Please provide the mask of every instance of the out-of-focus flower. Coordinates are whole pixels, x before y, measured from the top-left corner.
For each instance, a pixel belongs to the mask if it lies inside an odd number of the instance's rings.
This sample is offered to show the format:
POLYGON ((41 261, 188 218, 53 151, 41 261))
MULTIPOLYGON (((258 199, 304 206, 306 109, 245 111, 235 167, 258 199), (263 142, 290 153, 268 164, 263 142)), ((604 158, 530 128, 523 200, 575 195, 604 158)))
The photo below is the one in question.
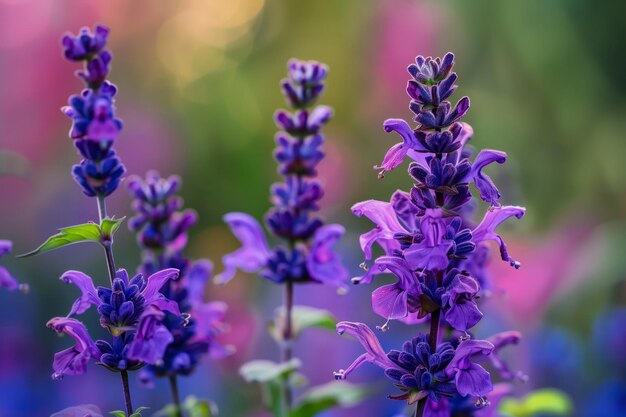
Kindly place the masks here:
POLYGON ((324 89, 324 82, 327 72, 327 66, 313 61, 300 61, 293 59, 288 62, 288 78, 281 81, 282 92, 294 112, 280 110, 275 113, 275 123, 283 130, 276 135, 277 148, 274 155, 279 165, 279 173, 284 176, 284 182, 272 185, 272 199, 274 206, 266 216, 266 225, 272 234, 285 240, 287 245, 270 248, 261 225, 252 217, 244 213, 229 213, 224 218, 234 234, 242 243, 241 248, 223 257, 224 271, 215 278, 217 282, 224 283, 233 278, 238 268, 246 272, 260 272, 260 276, 276 283, 297 283, 316 282, 342 287, 349 274, 333 246, 346 231, 339 225, 326 225, 313 213, 319 210, 319 201, 323 195, 321 183, 311 178, 317 175, 316 167, 325 155, 322 149, 324 138, 319 130, 331 119, 332 111, 328 106, 318 106, 309 110, 324 89))
POLYGON ((171 338, 160 358, 142 371, 141 380, 149 384, 154 376, 165 376, 188 375, 195 369, 202 356, 208 354, 214 358, 220 358, 230 353, 232 348, 222 346, 217 340, 217 336, 224 331, 224 320, 226 305, 221 302, 206 302, 204 292, 212 271, 212 263, 204 259, 192 262, 185 258, 182 252, 188 240, 187 231, 195 223, 197 216, 192 210, 181 211, 184 202, 177 195, 181 182, 177 175, 162 179, 157 172, 151 171, 146 176, 145 180, 135 176, 129 179, 128 188, 134 200, 133 207, 137 214, 129 223, 129 228, 137 234, 137 240, 141 247, 143 260, 140 270, 145 274, 164 268, 177 268, 182 276, 177 280, 166 283, 161 290, 165 295, 179 306, 184 315, 155 313, 143 323, 146 330, 162 327, 161 333, 164 340, 166 332, 171 338))
MULTIPOLYGON (((28 284, 19 283, 15 277, 4 267, 0 265, 0 289, 4 288, 10 291, 21 290, 19 291, 27 292, 29 288, 28 284)), ((0 257, 1 257, 11 252, 12 248, 12 242, 7 240, 0 240, 0 257)))

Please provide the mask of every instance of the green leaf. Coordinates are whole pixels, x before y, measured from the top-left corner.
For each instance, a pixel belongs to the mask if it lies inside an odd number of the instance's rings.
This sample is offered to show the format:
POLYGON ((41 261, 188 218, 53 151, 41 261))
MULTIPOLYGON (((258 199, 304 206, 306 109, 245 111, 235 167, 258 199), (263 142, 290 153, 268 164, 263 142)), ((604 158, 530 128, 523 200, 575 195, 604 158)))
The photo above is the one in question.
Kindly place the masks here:
POLYGON ((255 360, 245 363, 239 370, 240 375, 248 382, 253 382, 266 383, 287 376, 300 367, 301 363, 299 359, 294 358, 287 362, 279 364, 268 360, 255 360))
POLYGON ((188 396, 183 403, 182 408, 187 411, 189 417, 214 417, 218 415, 218 411, 217 406, 213 402, 206 400, 199 399, 194 396, 188 396))
POLYGON ((356 385, 341 381, 332 381, 332 382, 322 385, 313 388, 303 395, 296 407, 289 413, 289 417, 312 417, 324 411, 338 406, 345 407, 349 407, 357 405, 369 394, 370 390, 366 387, 362 385, 356 385))
MULTIPOLYGON (((306 306, 294 306, 292 310, 293 337, 296 338, 305 329, 315 327, 329 330, 334 332, 337 321, 329 311, 306 306)), ((269 331, 273 338, 279 342, 283 340, 281 329, 285 326, 285 309, 282 307, 276 310, 274 322, 270 323, 269 327, 269 331)))
POLYGON ((108 414, 111 414, 118 417, 127 417, 125 412, 124 411, 116 410, 118 411, 113 411, 108 414))
POLYGON ((149 409, 148 408, 148 407, 138 407, 130 417, 142 417, 141 411, 149 409))
POLYGON ((566 416, 572 413, 573 407, 571 400, 564 392, 554 389, 542 389, 530 393, 520 400, 512 399, 511 398, 503 400, 500 405, 499 410, 502 414, 512 417, 532 417, 538 414, 560 416, 566 416))
POLYGON ((46 240, 43 244, 33 251, 19 256, 17 257, 25 257, 32 256, 65 246, 86 241, 92 241, 99 242, 101 237, 100 228, 97 224, 90 222, 88 223, 72 226, 59 229, 59 233, 52 236, 46 240))
POLYGON ((111 240, 114 234, 124 220, 125 220, 125 216, 119 219, 111 218, 107 218, 103 219, 100 225, 101 237, 106 240, 111 240))

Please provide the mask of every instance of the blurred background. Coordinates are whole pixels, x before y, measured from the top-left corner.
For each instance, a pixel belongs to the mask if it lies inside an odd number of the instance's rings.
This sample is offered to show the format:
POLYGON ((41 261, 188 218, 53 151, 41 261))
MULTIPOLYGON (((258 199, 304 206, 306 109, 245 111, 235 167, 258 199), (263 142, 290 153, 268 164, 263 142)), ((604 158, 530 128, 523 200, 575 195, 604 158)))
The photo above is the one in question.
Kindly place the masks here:
MULTIPOLYGON (((527 206, 527 217, 502 229, 512 254, 524 264, 518 272, 493 257, 491 272, 496 285, 477 334, 484 335, 515 328, 524 333, 523 343, 504 352, 508 359, 530 376, 529 382, 515 387, 518 395, 540 387, 557 387, 572 396, 578 417, 626 416, 626 267, 623 250, 626 243, 626 195, 623 183, 626 170, 624 55, 621 46, 626 33, 620 2, 606 2, 600 7, 581 0, 526 1, 320 0, 308 2, 280 0, 81 1, 61 0, 0 0, 0 238, 13 240, 15 254, 33 249, 60 227, 96 219, 95 201, 85 198, 69 176, 71 167, 78 159, 67 133, 71 122, 58 110, 83 85, 72 73, 79 68, 63 60, 59 43, 62 33, 101 23, 111 28, 110 49, 115 53, 110 79, 119 86, 117 110, 125 125, 116 147, 130 174, 143 174, 150 169, 182 176, 185 203, 201 216, 192 233, 187 255, 213 259, 219 272, 221 256, 238 245, 221 221, 223 213, 240 209, 260 218, 269 206, 268 187, 278 178, 273 160, 274 110, 284 105, 278 86, 290 57, 320 60, 331 67, 323 102, 334 107, 336 116, 327 128, 327 156, 319 173, 328 186, 322 209, 327 220, 344 224, 348 231, 339 248, 354 276, 362 259, 357 237, 371 225, 350 215, 350 205, 367 198, 388 199, 393 190, 410 187, 410 179, 400 168, 379 181, 373 168, 396 139, 384 134, 381 123, 388 117, 411 118, 406 94, 407 68, 416 55, 456 54, 460 86, 454 98, 469 95, 472 107, 466 119, 475 128, 474 145, 507 151, 510 161, 488 171, 503 193, 502 203, 527 206)), ((57 280, 66 269, 80 269, 106 283, 102 252, 95 246, 81 245, 28 259, 3 258, 0 262, 31 287, 29 295, 0 291, 0 417, 46 416, 71 404, 96 403, 105 411, 122 408, 118 377, 94 365, 84 376, 52 381, 52 354, 70 343, 44 327, 50 316, 65 315, 78 290, 57 280)), ((279 359, 265 328, 282 296, 278 286, 243 273, 227 286, 208 288, 209 298, 228 301, 230 330, 223 340, 237 348, 237 354, 218 362, 206 361, 192 377, 180 381, 183 396, 191 393, 217 402, 224 416, 263 416, 258 387, 244 384, 236 372, 241 363, 253 358, 279 359)), ((295 348, 305 364, 304 372, 314 385, 331 379, 333 371, 347 366, 362 350, 355 340, 312 329, 295 348)), ((371 286, 356 287, 344 296, 325 288, 310 286, 296 289, 296 302, 329 309, 340 319, 383 324, 370 310, 371 286)), ((374 396, 356 409, 331 411, 324 416, 390 417, 402 410, 402 404, 384 398, 394 390, 375 366, 365 366, 353 375, 356 382, 374 382, 374 396)), ((134 272, 139 262, 139 248, 126 228, 116 234, 116 263, 134 272)), ((158 410, 169 396, 164 380, 149 390, 132 380, 134 403, 158 410)), ((132 215, 128 193, 123 186, 110 200, 109 211, 118 216, 132 215)), ((385 348, 395 348, 413 331, 398 322, 382 338, 385 348)), ((95 330, 97 318, 93 314, 84 318, 95 330)))

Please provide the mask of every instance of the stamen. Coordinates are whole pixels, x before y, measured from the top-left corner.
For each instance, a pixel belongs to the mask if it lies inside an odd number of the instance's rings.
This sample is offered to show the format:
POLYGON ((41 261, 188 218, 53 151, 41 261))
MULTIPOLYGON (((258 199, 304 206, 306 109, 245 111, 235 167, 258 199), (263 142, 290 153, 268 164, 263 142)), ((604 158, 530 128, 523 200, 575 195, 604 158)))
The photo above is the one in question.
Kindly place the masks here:
POLYGON ((359 267, 364 270, 367 271, 369 270, 369 267, 365 261, 363 261, 363 262, 359 264, 359 267))
POLYGON ((491 404, 486 397, 482 396, 476 400, 475 405, 478 408, 483 408, 488 406, 491 405, 491 404))
POLYGON ((469 333, 465 332, 464 333, 464 334, 458 337, 460 342, 464 341, 469 340, 471 339, 471 335, 469 333))
POLYGON ((340 371, 333 372, 333 377, 334 375, 335 380, 344 380, 345 378, 345 370, 343 369, 338 370, 340 371))
POLYGON ((191 314, 187 313, 183 313, 181 316, 181 317, 183 320, 183 327, 187 327, 190 323, 191 319, 191 314))

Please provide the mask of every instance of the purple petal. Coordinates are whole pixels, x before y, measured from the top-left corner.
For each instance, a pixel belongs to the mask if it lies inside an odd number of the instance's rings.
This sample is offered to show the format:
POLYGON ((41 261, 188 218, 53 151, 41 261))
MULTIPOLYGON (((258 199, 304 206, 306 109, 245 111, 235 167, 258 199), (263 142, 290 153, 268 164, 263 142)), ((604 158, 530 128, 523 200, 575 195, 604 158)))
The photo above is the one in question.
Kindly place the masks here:
POLYGON ((468 367, 458 371, 455 377, 456 387, 461 396, 465 396, 469 395, 474 396, 483 396, 492 391, 493 388, 489 372, 479 365, 475 363, 470 363, 468 367))
POLYGON ((400 319, 406 317, 408 314, 408 304, 407 300, 408 296, 407 292, 397 283, 394 284, 384 285, 375 290, 372 294, 372 310, 385 319, 400 319))
POLYGON ((0 266, 0 288, 5 288, 10 291, 14 291, 20 289, 20 284, 11 274, 6 268, 0 266))
POLYGON ((336 325, 337 332, 341 335, 346 333, 356 338, 366 351, 366 353, 360 356, 345 370, 341 370, 335 374, 337 379, 345 379, 349 373, 364 363, 369 362, 374 364, 384 369, 400 369, 396 364, 389 360, 380 343, 370 328, 362 323, 358 323, 343 321, 336 325))
POLYGON ((477 244, 483 241, 490 240, 496 241, 500 245, 501 258, 505 261, 509 262, 514 267, 519 268, 520 264, 510 257, 505 244, 501 236, 496 233, 495 230, 500 224, 511 217, 522 218, 525 212, 525 208, 516 206, 506 206, 498 208, 492 208, 486 212, 481 222, 472 232, 473 242, 477 244))
POLYGON ((153 307, 149 307, 142 315, 139 321, 133 340, 130 345, 128 357, 150 364, 155 364, 162 360, 165 351, 168 345, 172 343, 174 338, 167 328, 161 322, 165 316, 163 312, 153 307))
POLYGON ((451 242, 443 242, 442 244, 432 247, 427 247, 423 242, 419 244, 414 244, 404 251, 404 257, 411 268, 415 270, 422 270, 426 269, 435 270, 443 270, 447 268, 449 261, 447 254, 452 244, 451 242))
POLYGON ((58 333, 63 333, 68 335, 74 339, 76 343, 73 347, 66 349, 55 354, 53 364, 54 374, 52 375, 54 379, 59 379, 66 375, 76 375, 84 373, 89 362, 92 358, 99 359, 101 353, 91 338, 84 324, 77 320, 72 318, 55 317, 47 323, 47 327, 51 328, 58 333))
POLYGON ((320 105, 315 108, 309 115, 308 120, 308 126, 307 126, 309 130, 317 131, 331 119, 332 115, 332 108, 327 106, 320 105))
POLYGON ((472 300, 467 300, 465 299, 461 302, 455 302, 448 308, 444 309, 444 315, 447 322, 455 329, 461 331, 466 331, 474 326, 482 319, 483 315, 478 308, 477 304, 472 300))
POLYGON ((82 294, 73 304, 68 316, 71 316, 77 314, 82 314, 89 309, 91 305, 97 306, 100 305, 101 301, 97 294, 97 291, 94 285, 92 278, 79 271, 71 270, 64 273, 60 278, 63 282, 77 286, 82 294))
POLYGON ((207 259, 203 259, 193 262, 187 271, 185 275, 185 284, 187 291, 187 296, 189 303, 193 306, 202 304, 204 300, 205 287, 212 273, 213 265, 211 261, 207 259))
POLYGON ((498 201, 500 197, 500 193, 493 182, 490 177, 482 173, 482 169, 488 165, 494 162, 501 164, 505 162, 507 157, 506 153, 499 151, 484 149, 479 152, 472 165, 471 176, 480 193, 481 200, 482 199, 493 206, 497 206, 499 205, 498 201))
POLYGON ((398 133, 404 141, 391 147, 385 156, 380 166, 373 167, 378 170, 382 170, 382 173, 392 170, 402 163, 407 153, 410 149, 415 150, 425 150, 416 139, 413 131, 405 121, 401 119, 387 119, 384 123, 384 129, 387 133, 394 131, 398 133))
POLYGON ((8 240, 0 240, 0 257, 1 257, 12 252, 12 242, 8 240))
POLYGON ((508 365, 499 354, 499 350, 511 344, 518 344, 521 339, 521 333, 514 331, 506 331, 497 334, 487 339, 489 341, 495 346, 494 350, 492 354, 488 356, 490 361, 493 366, 499 373, 502 378, 509 379, 519 378, 522 379, 526 376, 520 371, 515 372, 511 371, 508 365))
POLYGON ((360 217, 364 215, 374 223, 376 227, 370 231, 360 236, 360 244, 362 249, 365 254, 365 260, 372 260, 372 247, 374 243, 378 243, 388 256, 396 249, 400 249, 400 245, 394 238, 395 233, 401 232, 405 231, 398 221, 392 205, 386 202, 375 200, 368 200, 353 205, 351 209, 356 216, 360 217))
POLYGON ((234 212, 227 214, 224 219, 231 229, 234 235, 243 243, 241 248, 223 257, 224 271, 215 277, 216 282, 223 284, 231 280, 234 276, 237 268, 249 273, 256 271, 265 265, 270 254, 269 246, 264 233, 260 225, 254 218, 247 214, 234 212))
POLYGON ((310 251, 307 257, 307 269, 312 278, 320 282, 339 286, 343 286, 349 275, 348 271, 341 261, 341 257, 333 250, 333 246, 341 237, 344 234, 345 230, 342 226, 335 224, 323 226, 316 231, 311 243, 310 251))
POLYGON ((495 347, 489 341, 483 340, 475 340, 463 340, 456 349, 455 355, 446 368, 446 374, 449 376, 455 375, 460 371, 471 368, 472 364, 471 359, 473 355, 488 355, 492 353, 495 347))
POLYGON ((157 272, 151 275, 147 278, 146 286, 142 293, 145 299, 146 304, 151 304, 162 296, 160 291, 166 283, 170 280, 176 280, 179 275, 179 270, 174 268, 168 268, 157 272))

